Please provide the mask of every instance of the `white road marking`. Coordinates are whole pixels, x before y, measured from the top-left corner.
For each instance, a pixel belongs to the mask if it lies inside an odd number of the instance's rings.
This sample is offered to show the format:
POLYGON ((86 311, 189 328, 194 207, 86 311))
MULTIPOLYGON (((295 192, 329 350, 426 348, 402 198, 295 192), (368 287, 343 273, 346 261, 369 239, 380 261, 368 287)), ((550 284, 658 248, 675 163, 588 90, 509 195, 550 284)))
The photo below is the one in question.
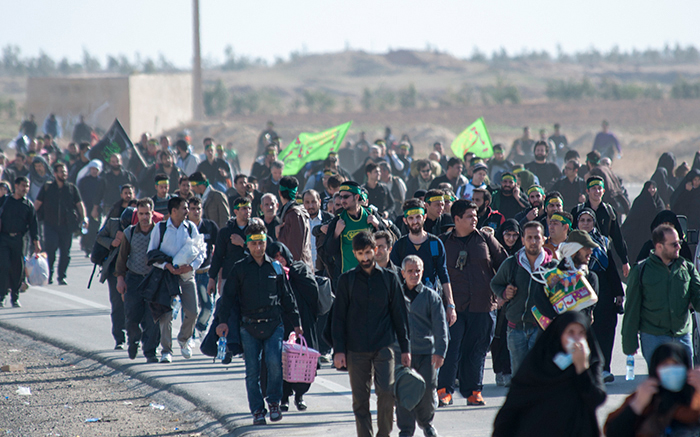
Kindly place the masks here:
POLYGON ((85 305, 89 307, 100 309, 109 309, 111 307, 100 304, 78 297, 62 292, 54 290, 40 286, 30 286, 31 290, 36 290, 40 291, 57 296, 85 305))

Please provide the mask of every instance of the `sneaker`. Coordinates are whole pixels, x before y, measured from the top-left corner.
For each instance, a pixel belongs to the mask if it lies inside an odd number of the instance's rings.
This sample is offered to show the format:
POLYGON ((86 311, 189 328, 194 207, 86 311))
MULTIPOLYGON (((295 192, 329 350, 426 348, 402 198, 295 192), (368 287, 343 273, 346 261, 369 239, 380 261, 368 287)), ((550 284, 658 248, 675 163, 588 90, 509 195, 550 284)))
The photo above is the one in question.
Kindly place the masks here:
POLYGON ((20 308, 21 306, 20 302, 18 300, 14 300, 13 302, 12 300, 12 307, 15 308, 20 308))
POLYGON ((483 399, 481 391, 473 391, 471 397, 470 395, 467 399, 467 405, 470 406, 478 406, 485 405, 485 403, 483 399))
POLYGON ((503 374, 503 377, 504 387, 510 387, 511 385, 512 375, 510 374, 503 374))
POLYGON ((452 405, 453 403, 452 395, 449 393, 447 393, 445 388, 441 388, 443 389, 438 390, 437 394, 438 392, 439 403, 438 407, 443 407, 448 405, 452 405))
POLYGON ((65 278, 60 278, 62 279, 58 279, 58 285, 64 286, 68 285, 67 280, 66 282, 65 278))
POLYGON ((328 364, 332 363, 332 356, 329 352, 329 354, 321 355, 319 359, 322 364, 328 364))
POLYGON ((266 425, 266 421, 265 417, 266 411, 263 409, 257 411, 253 413, 254 420, 253 421, 253 425, 266 425))
POLYGON ((503 374, 501 373, 497 373, 495 378, 496 384, 497 386, 502 387, 504 386, 503 374))
POLYGON ((145 359, 147 359, 146 363, 158 363, 159 361, 157 357, 155 356, 149 356, 145 359))
POLYGON ((167 352, 162 354, 162 357, 160 361, 162 363, 171 363, 172 361, 172 354, 167 352))
POLYGON ((608 384, 614 382, 615 378, 613 374, 612 374, 608 371, 603 371, 602 374, 604 383, 608 384))
POLYGON ((138 351, 139 347, 139 343, 130 343, 128 347, 128 355, 130 360, 134 360, 136 358, 138 351))
POLYGON ((180 345, 182 357, 186 359, 190 359, 192 356, 192 350, 190 342, 190 339, 186 340, 188 341, 183 342, 178 340, 179 345, 180 345))
POLYGON ((282 412, 281 412, 279 404, 275 403, 268 403, 268 404, 270 411, 270 420, 273 422, 280 421, 282 418, 282 412))
POLYGON ((428 425, 425 429, 424 427, 424 436, 427 437, 438 437, 438 434, 434 427, 432 425, 428 425))
POLYGON ((303 398, 303 396, 295 396, 295 405, 298 411, 305 411, 308 407, 303 398))

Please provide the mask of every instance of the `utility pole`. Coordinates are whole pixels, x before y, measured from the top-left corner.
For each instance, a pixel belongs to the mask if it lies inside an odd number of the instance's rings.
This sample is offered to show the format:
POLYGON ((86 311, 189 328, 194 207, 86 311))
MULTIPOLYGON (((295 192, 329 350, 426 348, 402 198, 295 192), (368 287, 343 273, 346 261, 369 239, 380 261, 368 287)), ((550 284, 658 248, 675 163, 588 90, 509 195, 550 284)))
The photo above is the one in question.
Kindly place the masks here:
POLYGON ((193 79, 193 85, 192 89, 193 93, 193 106, 194 118, 196 121, 200 121, 204 119, 202 83, 201 55, 200 40, 199 9, 199 0, 193 0, 193 71, 192 75, 193 79))

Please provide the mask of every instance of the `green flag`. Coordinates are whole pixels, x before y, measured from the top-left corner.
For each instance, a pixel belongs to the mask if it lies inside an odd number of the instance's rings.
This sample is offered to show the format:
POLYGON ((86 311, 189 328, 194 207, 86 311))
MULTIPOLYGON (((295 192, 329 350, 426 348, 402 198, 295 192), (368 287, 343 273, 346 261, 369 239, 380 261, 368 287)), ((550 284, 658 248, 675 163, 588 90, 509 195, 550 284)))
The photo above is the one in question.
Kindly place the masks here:
POLYGON ((455 156, 461 158, 468 152, 474 153, 476 157, 485 158, 489 158, 493 156, 493 145, 489 136, 483 117, 481 117, 464 130, 461 134, 457 136, 451 145, 451 149, 455 156))
POLYGON ((285 163, 283 175, 295 175, 302 169, 307 162, 326 159, 331 152, 337 152, 341 146, 349 128, 351 127, 352 121, 346 123, 317 133, 300 133, 296 139, 292 142, 280 153, 279 158, 285 163))

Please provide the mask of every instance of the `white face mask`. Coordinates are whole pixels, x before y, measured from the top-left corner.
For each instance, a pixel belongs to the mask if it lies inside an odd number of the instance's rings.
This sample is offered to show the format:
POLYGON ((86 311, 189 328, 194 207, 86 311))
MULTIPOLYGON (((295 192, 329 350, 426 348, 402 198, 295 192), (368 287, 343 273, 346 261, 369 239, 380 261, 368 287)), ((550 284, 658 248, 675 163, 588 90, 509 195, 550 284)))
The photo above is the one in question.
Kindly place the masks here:
MULTIPOLYGON (((572 337, 568 337, 566 341, 567 342, 565 348, 566 353, 562 352, 557 353, 553 358, 553 362, 562 370, 567 369, 572 363, 572 353, 576 342, 572 337)), ((589 346, 586 339, 584 338, 580 340, 580 342, 584 349, 585 354, 589 355, 590 351, 589 346)))

